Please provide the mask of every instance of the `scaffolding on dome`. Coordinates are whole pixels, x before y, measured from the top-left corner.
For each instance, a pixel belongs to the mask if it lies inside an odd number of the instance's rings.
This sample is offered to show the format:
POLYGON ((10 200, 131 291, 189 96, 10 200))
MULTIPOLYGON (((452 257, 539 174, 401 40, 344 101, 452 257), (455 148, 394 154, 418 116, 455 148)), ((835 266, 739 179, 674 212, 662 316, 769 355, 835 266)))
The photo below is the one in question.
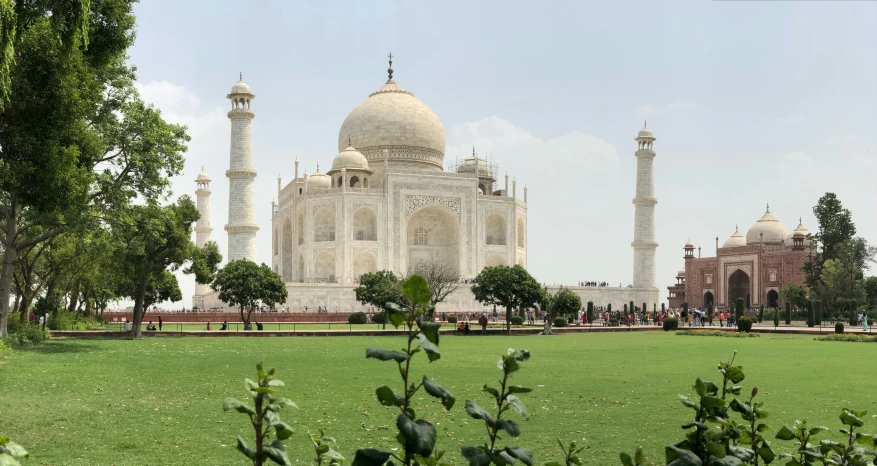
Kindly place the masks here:
MULTIPOLYGON (((489 158, 484 158, 478 157, 478 159, 484 162, 490 170, 491 176, 493 180, 491 184, 491 192, 486 194, 491 194, 498 189, 498 184, 497 182, 499 178, 498 164, 493 160, 489 158)), ((472 159, 472 156, 464 157, 461 152, 448 167, 447 171, 455 173, 458 173, 459 168, 468 160, 472 159)), ((478 176, 486 176, 483 173, 478 176)))

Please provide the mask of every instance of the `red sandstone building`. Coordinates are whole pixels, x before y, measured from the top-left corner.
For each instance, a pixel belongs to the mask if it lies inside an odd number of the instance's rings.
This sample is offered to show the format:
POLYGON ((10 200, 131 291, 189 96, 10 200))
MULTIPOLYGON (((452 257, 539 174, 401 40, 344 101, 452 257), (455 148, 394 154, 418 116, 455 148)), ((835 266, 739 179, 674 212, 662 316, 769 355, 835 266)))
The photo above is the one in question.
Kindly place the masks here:
POLYGON ((790 233, 769 211, 769 205, 767 211, 747 232, 745 237, 737 230, 720 248, 716 237, 716 257, 701 258, 694 255, 694 246, 689 240, 684 247, 684 268, 676 276, 677 284, 667 287, 670 293, 669 304, 671 308, 679 308, 684 301, 692 308, 705 308, 708 302, 712 302, 716 308, 722 309, 734 304, 738 297, 744 298, 747 308, 760 306, 775 307, 779 306, 779 290, 788 284, 795 283, 806 287, 802 267, 811 252, 811 244, 807 237, 809 233, 800 222, 797 228, 790 233))

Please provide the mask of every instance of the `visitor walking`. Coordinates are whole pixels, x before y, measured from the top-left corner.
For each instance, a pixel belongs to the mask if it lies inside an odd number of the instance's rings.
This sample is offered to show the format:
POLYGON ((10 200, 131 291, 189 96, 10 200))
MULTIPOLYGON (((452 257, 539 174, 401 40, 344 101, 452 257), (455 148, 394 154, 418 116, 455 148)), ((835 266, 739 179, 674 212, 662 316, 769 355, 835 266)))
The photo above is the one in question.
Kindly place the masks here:
POLYGON ((161 331, 162 329, 163 323, 161 315, 159 315, 158 318, 158 330, 161 331))
POLYGON ((866 313, 863 313, 862 315, 862 319, 863 331, 868 331, 868 324, 867 320, 868 318, 866 313))

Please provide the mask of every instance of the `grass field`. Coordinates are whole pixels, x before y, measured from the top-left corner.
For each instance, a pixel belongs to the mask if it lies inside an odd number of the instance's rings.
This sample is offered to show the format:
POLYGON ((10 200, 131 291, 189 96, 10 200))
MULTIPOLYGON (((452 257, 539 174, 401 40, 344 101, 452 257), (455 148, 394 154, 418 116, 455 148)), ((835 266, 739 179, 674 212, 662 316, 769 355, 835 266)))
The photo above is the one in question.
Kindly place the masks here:
MULTIPOLYGON (((394 414, 374 400, 374 389, 385 383, 398 390, 400 384, 394 364, 363 359, 366 346, 401 347, 402 337, 226 338, 166 338, 135 341, 57 339, 36 350, 0 354, 0 432, 23 444, 33 455, 27 464, 121 465, 126 464, 246 464, 233 446, 236 434, 250 439, 251 431, 244 415, 223 413, 220 407, 225 396, 245 397, 242 380, 254 377, 255 363, 263 359, 288 384, 282 392, 300 406, 282 417, 298 430, 287 443, 296 464, 309 464, 312 452, 305 434, 322 426, 338 439, 341 451, 351 461, 356 447, 395 448, 394 414)), ((440 448, 448 451, 450 461, 463 465, 458 446, 483 442, 484 426, 467 417, 462 407, 467 397, 489 407, 488 397, 479 387, 497 381, 496 357, 509 347, 530 349, 533 355, 518 374, 514 383, 539 388, 522 397, 531 415, 529 421, 521 421, 522 435, 515 443, 535 449, 535 465, 559 458, 555 439, 574 440, 587 447, 585 464, 614 465, 620 450, 631 451, 643 444, 650 464, 660 463, 664 445, 677 440, 689 413, 677 400, 677 394, 689 394, 695 377, 717 380, 716 363, 736 350, 747 375, 744 392, 757 384, 774 428, 803 417, 811 423, 827 425, 836 433, 840 408, 847 406, 877 413, 877 345, 814 341, 812 337, 764 335, 748 339, 675 336, 669 332, 540 336, 446 336, 441 341, 442 359, 428 366, 421 358, 413 373, 425 373, 457 395, 457 405, 448 413, 433 398, 417 400, 417 414, 437 424, 440 448)), ((864 431, 877 431, 877 422, 869 416, 864 431)))

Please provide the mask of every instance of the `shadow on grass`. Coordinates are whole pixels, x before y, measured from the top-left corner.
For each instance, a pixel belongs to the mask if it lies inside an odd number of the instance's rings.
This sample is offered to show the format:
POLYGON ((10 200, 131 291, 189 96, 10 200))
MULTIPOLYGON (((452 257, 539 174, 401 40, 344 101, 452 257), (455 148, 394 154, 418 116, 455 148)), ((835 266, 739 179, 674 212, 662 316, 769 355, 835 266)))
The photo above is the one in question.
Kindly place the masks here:
POLYGON ((60 340, 52 340, 45 344, 26 349, 23 351, 47 354, 69 353, 73 353, 95 351, 99 349, 98 345, 89 342, 60 340))

